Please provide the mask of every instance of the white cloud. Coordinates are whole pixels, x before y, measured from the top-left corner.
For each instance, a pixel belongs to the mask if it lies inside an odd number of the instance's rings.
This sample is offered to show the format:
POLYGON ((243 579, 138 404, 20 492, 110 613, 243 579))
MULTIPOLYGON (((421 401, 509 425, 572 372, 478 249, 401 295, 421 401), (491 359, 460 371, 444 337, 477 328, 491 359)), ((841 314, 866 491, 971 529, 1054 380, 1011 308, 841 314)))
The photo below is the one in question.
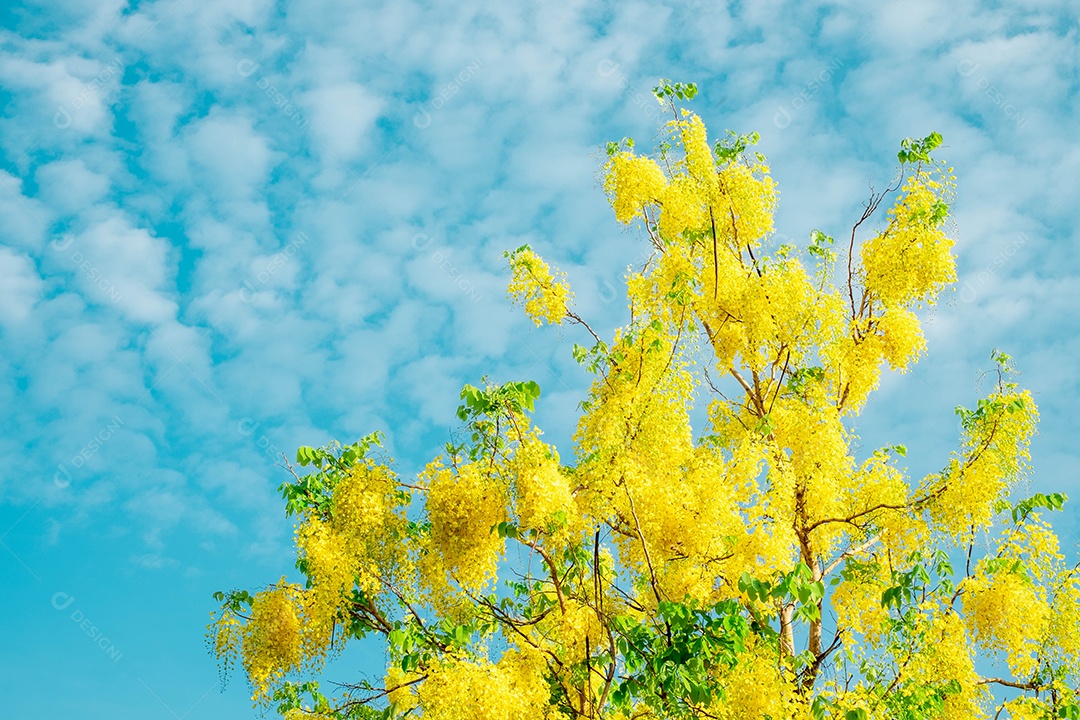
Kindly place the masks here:
POLYGON ((22 179, 0 170, 0 237, 6 243, 30 251, 39 251, 44 246, 48 227, 52 220, 54 213, 48 206, 36 198, 28 197, 24 194, 22 179))
POLYGON ((102 306, 114 306, 129 319, 144 323, 162 323, 176 316, 177 308, 175 300, 168 296, 171 284, 172 274, 168 243, 164 239, 153 237, 147 230, 131 227, 123 217, 115 216, 90 227, 80 235, 70 249, 70 257, 76 284, 90 301, 102 306))
POLYGON ((47 62, 38 62, 21 57, 7 57, 0 73, 0 80, 7 86, 32 92, 32 107, 36 110, 43 125, 46 120, 54 131, 69 131, 81 135, 101 135, 111 129, 112 116, 108 109, 109 100, 116 94, 124 64, 116 57, 106 60, 88 59, 77 56, 69 56, 47 62))
POLYGON ((370 135, 384 105, 380 98, 363 85, 352 81, 318 88, 305 92, 301 97, 301 102, 311 117, 311 131, 317 143, 316 150, 320 155, 325 151, 328 156, 325 160, 326 164, 353 161, 363 153, 371 150, 370 135))
POLYGON ((42 292, 42 281, 29 258, 16 252, 10 248, 0 246, 0 324, 8 327, 21 325, 28 319, 42 292))
POLYGON ((37 199, 63 214, 74 214, 100 201, 110 190, 110 182, 108 177, 90 170, 82 159, 57 160, 42 166, 35 172, 40 191, 37 199))
POLYGON ((272 150, 267 139, 255 132, 250 121, 244 117, 232 115, 225 112, 215 111, 210 116, 192 123, 185 131, 190 147, 190 156, 198 170, 197 180, 212 190, 214 197, 241 198, 249 197, 261 188, 267 180, 271 169, 281 156, 272 150))

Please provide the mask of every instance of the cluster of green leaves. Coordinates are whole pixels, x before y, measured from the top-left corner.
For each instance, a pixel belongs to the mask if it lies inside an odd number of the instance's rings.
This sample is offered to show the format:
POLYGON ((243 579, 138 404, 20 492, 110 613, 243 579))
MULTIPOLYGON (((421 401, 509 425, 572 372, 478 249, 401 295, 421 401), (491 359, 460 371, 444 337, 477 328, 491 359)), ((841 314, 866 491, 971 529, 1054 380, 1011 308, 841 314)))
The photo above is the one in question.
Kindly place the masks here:
POLYGON ((1052 493, 1048 495, 1041 493, 1037 493, 1016 503, 1011 509, 1012 522, 1018 524, 1026 520, 1031 512, 1040 508, 1052 511, 1061 510, 1068 498, 1064 493, 1052 493))
POLYGON ((808 622, 818 620, 820 616, 820 604, 824 594, 824 584, 818 580, 814 580, 811 569, 804 562, 798 562, 791 572, 781 574, 772 582, 755 578, 744 572, 737 586, 753 601, 782 600, 793 599, 797 601, 794 618, 808 622))
POLYGON ((303 682, 284 682, 282 686, 275 690, 272 697, 278 711, 283 716, 290 710, 301 709, 310 713, 329 713, 332 709, 328 698, 320 692, 318 681, 305 681, 303 682))
POLYGON ((974 411, 958 405, 955 410, 961 421, 961 424, 965 431, 971 432, 977 428, 989 418, 996 416, 1003 409, 1010 414, 1024 409, 1024 403, 1022 399, 1016 398, 1007 403, 999 397, 980 398, 974 411))
POLYGON ((227 592, 217 591, 213 593, 213 598, 222 604, 222 610, 227 609, 238 615, 243 616, 250 609, 255 597, 245 590, 233 590, 227 592))
POLYGON ((498 628, 494 619, 481 616, 460 625, 447 618, 422 625, 411 615, 393 622, 393 629, 386 634, 390 657, 406 672, 413 672, 429 666, 437 658, 451 650, 466 651, 476 639, 488 637, 498 628))
POLYGON ((293 516, 311 509, 324 517, 329 515, 333 492, 339 481, 354 465, 365 460, 373 447, 381 447, 383 435, 376 431, 349 445, 343 446, 335 441, 321 448, 301 447, 297 450, 296 461, 302 467, 312 466, 315 470, 301 477, 295 482, 287 482, 278 487, 286 503, 286 515, 293 516))
POLYGON ((674 98, 683 101, 687 101, 691 100, 696 96, 698 89, 696 83, 689 83, 673 82, 668 79, 661 79, 659 85, 653 88, 653 93, 661 102, 670 101, 674 98))
POLYGON ((540 386, 534 381, 523 381, 521 382, 509 382, 501 385, 488 384, 482 389, 466 384, 460 394, 460 399, 465 402, 457 408, 457 417, 463 422, 470 423, 481 417, 491 417, 512 412, 518 415, 525 411, 533 412, 535 400, 540 397, 540 386))
POLYGON ((816 229, 810 232, 810 243, 807 248, 809 254, 827 263, 835 262, 837 256, 835 250, 831 249, 834 242, 834 238, 816 229))
POLYGON ((803 397, 808 386, 811 386, 824 380, 825 374, 824 368, 815 366, 798 368, 790 374, 787 384, 787 389, 798 396, 803 397))
MULTIPOLYGON (((623 151, 631 151, 634 147, 634 140, 630 137, 625 137, 620 141, 610 141, 606 143, 606 152, 609 157, 613 156, 623 151)), ((504 256, 509 256, 505 252, 504 256)), ((528 247, 527 245, 523 247, 528 247)))
POLYGON ((501 429, 504 422, 513 423, 515 418, 534 410, 535 401, 541 396, 540 386, 534 381, 509 382, 502 384, 493 384, 484 379, 486 385, 482 388, 466 384, 460 394, 461 403, 456 412, 458 419, 465 423, 470 433, 470 442, 461 444, 447 443, 446 450, 451 459, 457 457, 463 453, 472 461, 504 450, 506 445, 501 429))
POLYGON ((898 624, 903 625, 914 621, 914 616, 908 613, 917 613, 916 605, 925 601, 930 594, 935 593, 951 594, 954 590, 953 569, 948 553, 938 548, 926 559, 918 550, 909 556, 910 568, 903 571, 895 571, 891 573, 892 585, 883 591, 881 602, 883 607, 896 609, 899 613, 898 624), (936 586, 932 583, 935 577, 938 581, 936 586))
MULTIPOLYGON (((729 137, 719 139, 714 146, 714 152, 717 161, 720 165, 736 160, 744 155, 748 147, 757 144, 761 137, 756 131, 748 134, 739 134, 728 129, 727 133, 729 137)), ((754 153, 760 163, 766 158, 760 153, 754 153)))
MULTIPOLYGON (((299 710, 305 715, 317 715, 343 720, 390 720, 393 716, 392 708, 377 708, 366 704, 354 703, 336 707, 331 702, 320 690, 320 684, 316 681, 293 682, 287 680, 271 695, 277 711, 282 717, 289 711, 299 710)), ((370 692, 379 692, 379 689, 362 680, 353 689, 370 692)))
POLYGON ((930 153, 942 144, 943 139, 940 133, 934 132, 920 140, 909 138, 902 141, 901 145, 902 149, 898 154, 898 160, 903 164, 908 163, 931 162, 930 153))
POLYGON ((602 341, 597 341, 590 349, 577 344, 573 345, 572 352, 574 359, 580 364, 585 366, 590 373, 595 375, 605 368, 607 364, 609 349, 606 343, 602 341))
POLYGON ((732 667, 744 650, 750 627, 737 600, 727 600, 710 607, 699 607, 695 600, 682 603, 666 601, 659 602, 656 617, 646 622, 622 615, 613 617, 611 625, 616 634, 616 645, 623 659, 625 672, 612 690, 612 706, 627 711, 636 703, 644 704, 661 717, 682 718, 698 717, 693 710, 694 705, 706 705, 718 699, 721 693, 712 676, 717 670, 732 667))

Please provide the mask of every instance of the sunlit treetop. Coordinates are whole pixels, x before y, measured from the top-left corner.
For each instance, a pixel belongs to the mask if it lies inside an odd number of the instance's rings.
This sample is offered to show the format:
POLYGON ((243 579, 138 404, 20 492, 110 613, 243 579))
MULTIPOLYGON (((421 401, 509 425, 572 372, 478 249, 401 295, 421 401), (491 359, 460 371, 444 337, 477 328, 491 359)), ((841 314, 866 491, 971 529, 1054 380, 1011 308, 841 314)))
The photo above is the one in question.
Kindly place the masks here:
POLYGON ((663 82, 655 93, 670 115, 654 153, 639 154, 630 140, 609 144, 602 184, 618 221, 640 227, 648 258, 626 274, 628 321, 605 340, 573 309, 569 281, 526 245, 508 254, 510 296, 536 324, 563 324, 586 339, 572 354, 593 377, 569 452, 559 455, 529 418, 541 389, 531 380, 464 387, 457 434, 415 479, 401 478, 381 453, 378 433, 346 447, 300 448, 292 480, 282 486, 288 514, 296 517, 299 584, 282 580, 261 592, 226 592, 208 638, 227 668, 238 657, 259 702, 289 718, 562 719, 759 718, 1080 718, 1080 581, 1043 514, 1062 507, 1064 495, 1021 495, 1038 414, 1030 393, 1017 385, 1009 356, 995 350, 995 387, 971 409, 957 408, 962 432, 955 450, 924 478, 908 478, 903 444, 858 453, 851 425, 888 369, 906 372, 927 350, 917 310, 935 302, 957 277, 947 222, 955 191, 953 170, 933 157, 942 136, 903 141, 894 181, 871 195, 842 242, 815 228, 802 245, 775 243, 772 225, 779 194, 763 155, 751 151, 759 136, 733 133, 711 144, 703 120, 682 106, 697 94, 695 85, 663 82), (358 679, 328 697, 311 677, 349 641, 372 634, 383 636, 390 660, 384 677, 358 679), (690 425, 695 406, 704 410, 704 426, 690 425))

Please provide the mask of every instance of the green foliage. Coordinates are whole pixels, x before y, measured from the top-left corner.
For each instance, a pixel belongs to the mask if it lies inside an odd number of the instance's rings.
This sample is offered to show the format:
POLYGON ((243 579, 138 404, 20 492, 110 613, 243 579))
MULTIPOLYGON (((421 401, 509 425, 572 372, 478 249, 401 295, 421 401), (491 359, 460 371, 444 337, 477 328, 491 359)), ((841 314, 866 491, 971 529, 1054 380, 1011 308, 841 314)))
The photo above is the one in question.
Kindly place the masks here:
POLYGON ((227 609, 240 616, 250 610, 254 598, 247 590, 233 590, 228 592, 216 591, 213 593, 213 597, 217 602, 222 603, 222 609, 227 609))
POLYGON ((465 423, 470 433, 470 443, 447 444, 448 455, 452 458, 464 452, 471 461, 502 451, 507 446, 500 428, 505 424, 513 424, 517 416, 534 410, 535 401, 540 397, 541 391, 539 385, 533 381, 509 382, 501 385, 488 383, 485 377, 485 388, 466 384, 460 394, 461 403, 456 412, 458 419, 465 423))
POLYGON ((661 79, 659 85, 653 88, 653 93, 661 102, 670 101, 675 98, 681 101, 688 101, 693 99, 697 93, 697 87, 695 83, 689 83, 673 82, 667 79, 661 79))
POLYGON ((910 138, 903 140, 901 144, 902 148, 898 155, 898 159, 902 164, 909 163, 927 163, 931 161, 930 153, 942 144, 943 139, 940 133, 933 132, 922 140, 918 140, 910 138))
POLYGON ((1020 523, 1027 519, 1028 515, 1037 508, 1042 508, 1053 511, 1061 510, 1068 498, 1064 493, 1052 493, 1048 495, 1037 493, 1017 503, 1011 510, 1012 519, 1014 523, 1020 523))
MULTIPOLYGON (((729 137, 718 140, 715 145, 714 150, 718 163, 722 164, 730 162, 742 157, 748 147, 759 143, 760 135, 756 131, 748 134, 738 134, 734 131, 728 130, 729 137)), ((764 159, 759 156, 759 160, 764 159)))
POLYGON ((340 480, 354 465, 365 460, 372 448, 381 448, 383 434, 376 431, 349 445, 343 446, 335 441, 321 448, 301 447, 297 450, 296 461, 301 467, 313 467, 315 471, 297 478, 295 482, 285 482, 277 488, 285 500, 287 516, 298 515, 307 510, 314 511, 324 517, 328 517, 334 489, 340 480))
POLYGON ((818 580, 813 580, 812 571, 805 563, 799 561, 791 572, 779 575, 774 581, 770 582, 751 577, 748 573, 743 573, 737 586, 753 601, 784 600, 790 599, 797 601, 794 618, 808 622, 820 619, 820 604, 824 595, 824 584, 818 580))
MULTIPOLYGON (((633 138, 625 137, 620 142, 610 141, 605 145, 606 152, 609 157, 613 156, 622 151, 631 151, 634 147, 634 142, 633 138)), ((522 247, 528 248, 528 245, 522 247)))
POLYGON ((911 618, 906 611, 909 607, 923 602, 930 596, 936 593, 948 595, 954 591, 953 575, 954 571, 948 554, 945 550, 937 549, 927 559, 918 550, 908 557, 909 569, 902 571, 892 571, 891 576, 892 585, 883 591, 881 602, 882 607, 894 609, 899 613, 896 622, 909 625, 911 618))
POLYGON ((626 665, 612 692, 612 703, 617 708, 629 710, 635 702, 643 703, 661 717, 682 718, 700 717, 694 711, 694 706, 710 704, 721 695, 711 675, 716 669, 734 666, 751 630, 736 600, 727 600, 704 609, 690 599, 682 603, 663 601, 659 603, 656 617, 646 622, 627 616, 612 617, 612 626, 616 634, 616 646, 626 665))

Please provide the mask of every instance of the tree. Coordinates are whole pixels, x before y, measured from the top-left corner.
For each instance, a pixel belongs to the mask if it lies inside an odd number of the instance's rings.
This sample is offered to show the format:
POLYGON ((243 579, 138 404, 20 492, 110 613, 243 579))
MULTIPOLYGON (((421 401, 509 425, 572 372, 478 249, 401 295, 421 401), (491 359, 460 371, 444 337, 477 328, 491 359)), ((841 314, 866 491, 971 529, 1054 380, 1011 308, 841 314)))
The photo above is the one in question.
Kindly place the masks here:
POLYGON ((283 579, 260 592, 217 593, 222 605, 207 636, 226 668, 239 658, 258 703, 273 704, 286 718, 816 718, 1078 718, 1080 575, 1066 564, 1043 511, 1061 508, 1064 495, 1013 496, 1026 468, 1038 414, 1030 394, 1015 383, 1009 357, 995 350, 996 386, 971 409, 957 408, 963 434, 941 470, 914 482, 901 466, 907 450, 899 444, 858 457, 852 426, 886 366, 905 372, 926 349, 916 309, 932 302, 956 278, 952 244, 945 231, 954 184, 953 170, 931 157, 942 136, 903 141, 897 179, 870 197, 842 249, 816 229, 804 248, 770 243, 776 189, 763 155, 749 151, 758 135, 731 135, 710 147, 701 118, 681 107, 697 93, 693 85, 664 82, 655 93, 672 114, 654 158, 634 153, 632 140, 609 144, 603 182, 618 221, 643 225, 652 256, 628 273, 629 322, 607 343, 573 310, 567 281, 526 246, 506 254, 512 274, 508 292, 537 324, 571 324, 592 340, 573 354, 594 378, 574 435, 575 463, 565 464, 529 419, 541 389, 531 381, 464 387, 457 415, 464 431, 412 482, 397 476, 374 434, 351 445, 300 449, 283 492, 288 516, 295 516, 300 585, 283 579), (329 699, 311 678, 347 641, 373 634, 384 637, 390 661, 384 678, 350 683, 329 699), (880 229, 857 241, 889 196, 894 198, 880 229), (701 398, 706 426, 695 435, 689 417, 701 398))

